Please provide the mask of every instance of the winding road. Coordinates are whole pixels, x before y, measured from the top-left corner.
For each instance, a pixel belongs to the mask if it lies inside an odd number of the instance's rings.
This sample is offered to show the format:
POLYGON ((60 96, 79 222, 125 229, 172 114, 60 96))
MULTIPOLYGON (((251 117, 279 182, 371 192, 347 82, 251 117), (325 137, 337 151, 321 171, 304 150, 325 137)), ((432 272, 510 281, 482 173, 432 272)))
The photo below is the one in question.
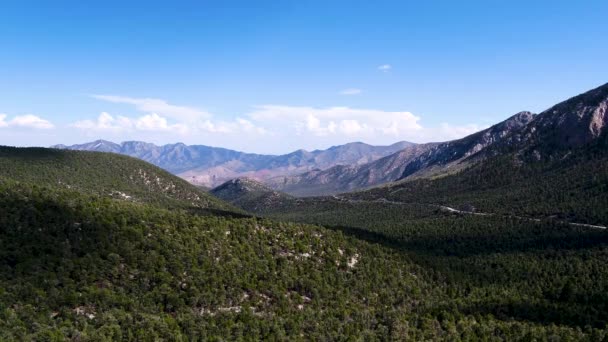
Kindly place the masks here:
MULTIPOLYGON (((431 204, 421 204, 434 207, 447 212, 464 215, 491 216, 499 216, 513 218, 535 222, 541 222, 542 220, 538 218, 530 218, 514 215, 503 215, 492 213, 475 212, 471 211, 465 211, 443 205, 431 204)), ((336 196, 334 194, 333 198, 340 201, 345 201, 351 203, 384 203, 400 205, 413 204, 404 202, 392 201, 385 198, 380 198, 372 201, 366 200, 357 200, 336 196)), ((555 220, 555 222, 569 225, 573 227, 577 227, 595 229, 607 229, 607 227, 602 225, 596 225, 581 223, 577 223, 565 221, 555 220)))

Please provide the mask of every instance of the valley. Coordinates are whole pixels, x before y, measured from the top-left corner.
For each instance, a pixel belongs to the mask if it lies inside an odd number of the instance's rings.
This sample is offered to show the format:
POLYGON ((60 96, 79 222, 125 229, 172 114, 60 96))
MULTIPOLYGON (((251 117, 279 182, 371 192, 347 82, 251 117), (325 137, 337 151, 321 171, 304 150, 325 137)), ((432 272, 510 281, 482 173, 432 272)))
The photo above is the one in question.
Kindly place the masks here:
POLYGON ((369 156, 362 165, 357 152, 351 165, 335 166, 287 181, 302 198, 283 191, 274 183, 239 176, 210 189, 195 185, 148 162, 120 154, 121 145, 95 144, 102 152, 83 151, 79 148, 0 148, 0 340, 333 340, 354 339, 375 340, 602 340, 608 337, 608 231, 608 154, 604 115, 608 84, 566 101, 536 116, 524 111, 479 133, 451 142, 409 146, 383 157, 369 156), (563 139, 557 132, 563 128, 576 138, 563 139))
POLYGON ((606 67, 608 1, 589 0, 573 1, 242 1, 41 1, 0 1, 0 342, 187 342, 191 341, 448 342, 608 342, 608 73, 606 67))

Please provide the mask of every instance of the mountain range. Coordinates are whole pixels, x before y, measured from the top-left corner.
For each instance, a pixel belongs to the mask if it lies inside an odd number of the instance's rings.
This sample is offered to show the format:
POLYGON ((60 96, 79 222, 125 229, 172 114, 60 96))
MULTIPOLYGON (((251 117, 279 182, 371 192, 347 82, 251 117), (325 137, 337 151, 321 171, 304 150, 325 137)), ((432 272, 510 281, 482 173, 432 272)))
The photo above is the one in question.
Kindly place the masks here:
POLYGON ((297 195, 317 195, 332 194, 366 188, 399 180, 434 177, 454 173, 490 157, 516 151, 520 157, 534 160, 561 157, 571 149, 587 144, 602 136, 608 125, 608 83, 599 87, 560 103, 538 114, 525 111, 515 114, 506 120, 491 127, 458 140, 409 146, 398 152, 363 165, 340 165, 322 171, 314 170, 299 175, 274 178, 269 183, 273 188, 297 195))
POLYGON ((373 146, 358 142, 312 151, 299 150, 285 155, 266 155, 246 153, 221 148, 198 145, 189 146, 180 143, 161 146, 143 142, 130 141, 119 144, 101 140, 86 144, 69 146, 57 145, 56 148, 119 153, 142 159, 167 170, 195 184, 212 188, 232 179, 245 177, 260 181, 273 189, 298 196, 312 196, 333 194, 367 188, 399 180, 435 177, 454 173, 491 157, 515 150, 523 157, 535 159, 560 157, 562 151, 579 146, 600 137, 606 129, 608 118, 606 114, 608 91, 608 83, 558 104, 539 114, 522 111, 495 125, 461 139, 438 143, 415 144, 403 141, 387 146, 373 146))
POLYGON ((103 140, 88 143, 68 146, 62 145, 56 145, 52 148, 117 153, 138 158, 158 166, 183 178, 196 185, 214 187, 228 180, 240 177, 247 177, 263 181, 280 176, 294 175, 313 170, 322 170, 339 165, 362 165, 396 152, 414 144, 404 141, 395 143, 389 146, 373 146, 359 142, 355 142, 329 148, 325 150, 316 150, 312 151, 300 150, 284 155, 270 155, 246 153, 222 148, 199 145, 193 145, 189 146, 181 143, 159 146, 149 143, 137 141, 129 141, 118 144, 103 140))
MULTIPOLYGON (((333 218, 356 205, 375 206, 374 213, 384 211, 386 206, 413 204, 454 212, 484 215, 500 215, 521 220, 554 220, 604 228, 607 222, 608 160, 608 84, 562 102, 538 114, 521 112, 496 125, 464 138, 448 142, 410 146, 396 153, 361 166, 337 166, 320 172, 310 172, 294 177, 283 177, 285 183, 271 187, 248 180, 238 179, 211 190, 212 194, 249 212, 292 220, 297 219, 315 223, 319 217, 332 218, 324 224, 340 224, 333 218), (275 189, 283 187, 290 193, 333 195, 295 199, 275 189), (250 198, 272 198, 272 201, 255 201, 250 198)), ((383 221, 382 216, 375 216, 378 221, 383 221)))

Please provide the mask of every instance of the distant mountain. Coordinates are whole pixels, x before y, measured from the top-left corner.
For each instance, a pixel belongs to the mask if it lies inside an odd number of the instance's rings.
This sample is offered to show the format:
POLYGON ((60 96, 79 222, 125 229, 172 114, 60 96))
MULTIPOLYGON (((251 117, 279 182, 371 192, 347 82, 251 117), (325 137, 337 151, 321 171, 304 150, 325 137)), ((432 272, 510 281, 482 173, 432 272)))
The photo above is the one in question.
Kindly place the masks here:
POLYGON ((442 176, 455 173, 490 158, 515 152, 521 162, 537 160, 562 158, 571 150, 589 143, 601 136, 607 131, 608 121, 607 108, 608 88, 608 83, 556 105, 538 115, 525 111, 516 114, 504 121, 489 128, 460 139, 440 143, 416 144, 401 142, 388 146, 373 146, 357 142, 315 151, 300 150, 281 156, 249 154, 225 149, 203 146, 188 146, 181 144, 160 146, 139 142, 126 142, 119 145, 104 141, 97 141, 89 144, 57 147, 64 148, 103 151, 125 154, 145 160, 162 167, 197 185, 213 187, 235 178, 246 177, 263 182, 275 190, 299 196, 318 196, 363 189, 395 181, 442 176))
POLYGON ((408 177, 425 177, 438 174, 451 172, 461 169, 470 164, 468 158, 512 133, 522 128, 534 118, 534 114, 527 112, 521 112, 502 122, 489 128, 461 139, 442 143, 432 143, 409 146, 398 152, 363 165, 336 166, 322 171, 314 171, 294 176, 275 177, 268 182, 275 189, 302 196, 321 195, 350 191, 370 187, 408 177))
POLYGON ((147 161, 175 174, 190 170, 194 168, 208 168, 223 164, 230 161, 239 161, 251 166, 256 167, 270 161, 275 156, 244 153, 227 149, 198 145, 189 146, 182 143, 170 144, 159 146, 149 143, 137 141, 128 141, 118 144, 103 140, 98 140, 93 142, 83 144, 67 146, 63 145, 55 145, 54 148, 103 152, 111 152, 126 155, 147 161))
POLYGON ((299 175, 274 177, 265 182, 274 189, 300 196, 313 196, 324 195, 360 189, 396 180, 400 177, 408 161, 423 153, 435 145, 431 143, 409 146, 393 154, 363 165, 338 165, 325 170, 314 170, 299 175))
POLYGON ((323 170, 314 170, 298 175, 287 175, 273 178, 266 182, 275 189, 302 196, 325 195, 367 188, 381 184, 399 180, 432 177, 454 173, 488 158, 507 154, 516 151, 523 161, 562 157, 572 149, 590 143, 607 131, 608 117, 606 113, 608 106, 608 83, 556 105, 538 115, 525 111, 516 114, 506 120, 491 127, 458 140, 410 146, 398 152, 363 165, 341 165, 323 170))
POLYGON ((446 206, 468 212, 477 211, 481 215, 496 215, 519 219, 551 220, 604 226, 608 224, 608 149, 608 84, 593 90, 560 103, 537 115, 527 112, 521 112, 489 128, 461 139, 448 142, 416 145, 370 163, 358 166, 338 166, 322 171, 308 172, 298 176, 272 178, 271 188, 302 196, 342 193, 340 195, 300 199, 267 208, 256 208, 253 212, 293 218, 304 213, 307 218, 317 218, 341 206, 362 203, 371 206, 411 204, 415 205, 446 206))
POLYGON ((214 187, 231 179, 241 177, 263 180, 282 175, 293 175, 313 170, 323 170, 338 165, 361 165, 391 154, 414 144, 407 142, 400 142, 387 146, 374 146, 358 142, 332 147, 326 150, 320 150, 310 151, 300 150, 284 155, 266 155, 245 153, 227 149, 200 145, 171 144, 160 146, 149 143, 134 141, 129 141, 118 144, 102 140, 98 140, 90 143, 69 146, 61 145, 54 146, 54 148, 118 153, 142 159, 180 176, 194 184, 210 187, 214 187))

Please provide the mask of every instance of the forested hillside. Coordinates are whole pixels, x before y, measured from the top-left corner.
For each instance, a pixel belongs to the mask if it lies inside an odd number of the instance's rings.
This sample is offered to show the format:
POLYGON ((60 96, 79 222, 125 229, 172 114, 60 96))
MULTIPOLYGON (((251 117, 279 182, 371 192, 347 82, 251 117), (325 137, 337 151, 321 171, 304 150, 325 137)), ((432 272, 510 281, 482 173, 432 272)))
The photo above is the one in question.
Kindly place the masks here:
POLYGON ((382 201, 370 202, 331 198, 309 198, 266 215, 275 219, 318 224, 330 227, 361 239, 381 244, 401 252, 418 265, 436 271, 440 278, 451 286, 455 301, 448 304, 447 311, 472 314, 485 313, 504 321, 523 320, 547 325, 552 324, 582 328, 586 326, 604 327, 608 321, 608 298, 604 289, 608 287, 608 234, 607 230, 573 226, 551 220, 534 221, 510 217, 454 214, 444 211, 438 206, 422 204, 405 204, 382 201))
POLYGON ((256 213, 264 212, 268 208, 277 208, 297 200, 293 197, 284 193, 276 191, 261 183, 251 179, 245 178, 238 178, 229 181, 211 190, 210 193, 219 198, 249 212, 256 213))
MULTIPOLYGON (((604 337, 604 294, 606 261, 602 252, 603 236, 581 231, 581 237, 561 246, 563 253, 547 252, 544 258, 529 257, 535 250, 511 243, 495 254, 483 246, 467 252, 465 244, 450 253, 450 245, 433 248, 433 236, 441 243, 444 229, 434 223, 410 228, 417 238, 403 248, 376 239, 371 242, 338 231, 312 226, 263 220, 196 216, 184 211, 169 211, 156 207, 43 187, 34 187, 3 181, 0 185, 0 248, 0 340, 129 340, 230 339, 331 340, 351 338, 378 340, 494 339, 499 340, 554 338, 600 340, 604 337), (567 277, 551 278, 585 259, 585 266, 567 277), (505 267, 509 265, 513 278, 504 284, 505 267), (526 282, 538 285, 520 294, 518 290, 528 287, 526 282), (408 250, 423 251, 416 259, 408 250), (497 273, 502 278, 483 282, 497 273), (551 287, 540 282, 552 278, 551 287), (487 270, 476 276, 475 269, 487 270)), ((561 228, 554 238, 571 240, 574 236, 561 228)))
POLYGON ((0 146, 0 179, 8 179, 39 186, 48 186, 76 190, 80 192, 110 197, 127 201, 159 204, 164 206, 197 208, 202 209, 235 210, 235 208, 198 189, 187 182, 157 167, 134 158, 108 153, 89 152, 39 148, 17 148, 0 146))
POLYGON ((434 179, 427 179, 412 181, 405 181, 361 192, 344 195, 350 199, 367 200, 385 200, 410 203, 440 204, 460 209, 475 208, 477 212, 524 216, 531 218, 567 220, 573 222, 608 225, 608 219, 608 147, 608 134, 590 144, 565 152, 563 157, 558 160, 529 161, 525 163, 519 161, 516 154, 507 154, 476 165, 456 174, 434 179))

